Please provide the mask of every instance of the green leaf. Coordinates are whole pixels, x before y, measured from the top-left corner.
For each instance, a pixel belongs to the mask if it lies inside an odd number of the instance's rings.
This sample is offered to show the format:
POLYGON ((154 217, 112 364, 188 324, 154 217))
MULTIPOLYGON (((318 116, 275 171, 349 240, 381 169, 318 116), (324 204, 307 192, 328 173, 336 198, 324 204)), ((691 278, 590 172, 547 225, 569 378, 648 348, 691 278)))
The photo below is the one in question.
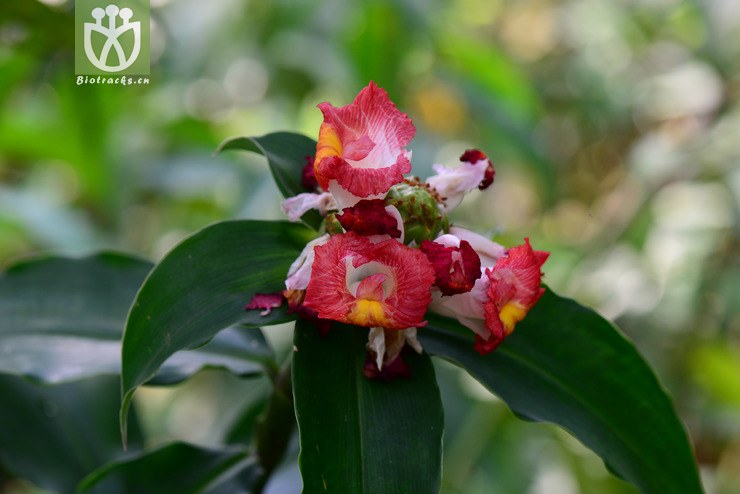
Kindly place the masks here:
POLYGON ((120 340, 127 311, 139 286, 151 268, 151 263, 122 255, 106 253, 81 259, 43 258, 19 263, 0 275, 0 372, 22 375, 43 382, 61 382, 96 374, 118 374, 120 355, 120 340))
MULTIPOLYGON (((38 386, 14 376, 0 375, 0 394, 3 398, 0 412, 0 463, 15 476, 29 480, 45 490, 57 493, 71 493, 82 478, 101 465, 124 454, 117 429, 120 394, 118 377, 105 376, 52 386, 38 386)), ((136 420, 132 420, 128 449, 135 451, 141 447, 142 441, 136 420)))
MULTIPOLYGON (((39 382, 56 383, 104 374, 119 375, 121 366, 121 338, 128 310, 139 287, 152 267, 152 263, 119 254, 105 253, 78 259, 49 257, 18 263, 0 275, 0 372, 22 376, 39 382)), ((261 372, 264 365, 272 365, 272 353, 260 331, 233 328, 220 334, 206 346, 190 352, 179 352, 169 358, 152 382, 159 384, 179 382, 205 367, 225 368, 237 375, 244 376, 261 372)))
MULTIPOLYGON (((223 487, 238 479, 242 488, 249 487, 258 477, 260 469, 254 458, 250 458, 247 450, 233 447, 221 450, 204 448, 184 443, 173 443, 152 451, 143 452, 135 456, 112 462, 98 469, 83 480, 76 491, 79 494, 159 494, 167 492, 182 494, 194 494, 224 492, 223 487)), ((243 492, 236 489, 229 492, 243 492)))
POLYGON ((124 432, 126 411, 136 388, 154 376, 162 364, 176 351, 200 345, 224 329, 238 324, 252 327, 292 321, 285 307, 273 310, 269 316, 261 316, 259 311, 245 311, 244 307, 256 293, 269 293, 282 291, 289 266, 298 256, 313 232, 298 224, 244 220, 224 222, 209 226, 189 237, 174 248, 151 272, 138 293, 130 311, 123 338, 122 361, 122 389, 124 397, 121 414, 121 425, 124 432))
POLYGON ((412 353, 403 356, 411 369, 411 378, 388 381, 368 380, 363 374, 367 329, 335 324, 333 331, 323 338, 310 323, 300 320, 296 323, 293 374, 295 409, 299 427, 301 451, 299 458, 305 493, 323 492, 360 493, 412 493, 426 494, 439 492, 441 471, 441 444, 443 428, 443 411, 432 365, 429 356, 412 353))
POLYGON ((276 365, 273 352, 259 328, 253 327, 243 327, 236 325, 223 330, 204 346, 193 350, 178 351, 166 360, 157 373, 148 383, 160 385, 173 384, 182 381, 203 369, 210 368, 218 368, 227 370, 233 374, 244 378, 263 373, 265 368, 271 368, 276 365))
POLYGON ((516 414, 531 420, 557 423, 599 455, 616 474, 638 486, 643 493, 670 494, 685 494, 702 492, 696 465, 685 429, 678 418, 669 398, 650 368, 633 346, 611 324, 596 313, 548 290, 511 336, 492 354, 481 356, 474 351, 472 333, 453 320, 430 315, 428 326, 419 332, 425 350, 458 364, 508 404, 516 414))
MULTIPOLYGON (((316 141, 301 134, 286 132, 277 132, 258 137, 239 137, 227 139, 217 148, 216 153, 226 150, 243 150, 261 154, 267 158, 269 166, 278 188, 285 198, 308 192, 302 184, 302 170, 306 162, 306 158, 314 157, 316 150, 316 141)), ((317 211, 309 211, 301 219, 316 230, 319 226, 322 220, 317 211)))

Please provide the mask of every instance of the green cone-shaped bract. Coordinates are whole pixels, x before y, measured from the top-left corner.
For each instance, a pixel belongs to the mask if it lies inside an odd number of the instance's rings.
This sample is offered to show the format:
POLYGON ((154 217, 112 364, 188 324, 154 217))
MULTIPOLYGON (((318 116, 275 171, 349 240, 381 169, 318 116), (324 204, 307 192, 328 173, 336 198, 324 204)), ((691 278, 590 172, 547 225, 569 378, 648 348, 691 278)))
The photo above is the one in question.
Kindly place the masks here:
POLYGON ((387 205, 395 206, 400 213, 404 223, 404 243, 409 244, 414 241, 417 246, 425 240, 432 240, 442 233, 446 233, 449 228, 449 221, 447 217, 439 208, 440 198, 436 197, 436 193, 431 190, 424 184, 416 180, 407 180, 391 187, 385 199, 387 205))

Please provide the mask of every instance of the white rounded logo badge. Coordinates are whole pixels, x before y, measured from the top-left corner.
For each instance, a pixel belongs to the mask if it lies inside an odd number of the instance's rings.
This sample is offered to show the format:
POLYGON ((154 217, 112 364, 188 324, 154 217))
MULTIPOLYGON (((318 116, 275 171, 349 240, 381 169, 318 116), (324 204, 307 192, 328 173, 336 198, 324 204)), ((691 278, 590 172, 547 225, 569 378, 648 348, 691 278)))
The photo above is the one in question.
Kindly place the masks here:
POLYGON ((128 7, 120 9, 116 4, 110 4, 105 9, 97 7, 92 10, 91 15, 95 22, 84 22, 84 50, 89 61, 100 70, 113 73, 127 69, 136 61, 141 50, 141 25, 140 21, 129 22, 135 13, 128 7), (134 41, 133 46, 128 54, 119 40, 121 36, 129 30, 133 31, 134 41), (105 36, 105 41, 99 53, 94 52, 92 41, 94 31, 105 36), (119 17, 122 22, 118 23, 119 17), (114 63, 110 64, 111 58, 114 63))

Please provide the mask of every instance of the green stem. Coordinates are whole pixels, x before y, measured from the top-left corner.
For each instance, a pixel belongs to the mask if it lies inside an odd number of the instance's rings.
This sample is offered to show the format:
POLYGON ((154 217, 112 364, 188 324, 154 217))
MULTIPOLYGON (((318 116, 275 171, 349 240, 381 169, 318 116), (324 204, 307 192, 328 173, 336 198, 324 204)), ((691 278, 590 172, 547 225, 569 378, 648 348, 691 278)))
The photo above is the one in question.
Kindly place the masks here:
POLYGON ((256 435, 255 439, 256 453, 263 470, 254 490, 255 494, 260 494, 274 470, 282 459, 289 444, 296 421, 293 403, 291 371, 291 359, 283 367, 275 376, 273 380, 273 392, 263 414, 256 427, 256 435))

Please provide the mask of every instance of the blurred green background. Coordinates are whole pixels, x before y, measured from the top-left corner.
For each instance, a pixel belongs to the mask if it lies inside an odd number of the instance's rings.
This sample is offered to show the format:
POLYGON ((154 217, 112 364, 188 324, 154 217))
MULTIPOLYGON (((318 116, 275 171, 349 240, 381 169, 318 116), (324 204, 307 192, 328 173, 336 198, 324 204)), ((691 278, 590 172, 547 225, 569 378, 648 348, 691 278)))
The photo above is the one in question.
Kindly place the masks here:
MULTIPOLYGON (((484 193, 471 193, 455 213, 457 223, 489 234, 508 246, 528 235, 536 248, 553 252, 544 269, 546 282, 558 292, 592 306, 617 322, 656 369, 692 435, 708 493, 740 493, 740 3, 735 0, 459 0, 344 2, 337 1, 151 0, 151 83, 147 86, 109 87, 74 84, 74 2, 63 0, 4 0, 0 6, 0 267, 39 251, 80 254, 111 247, 156 260, 183 237, 212 222, 232 218, 280 219, 279 195, 260 156, 243 154, 211 155, 223 138, 291 129, 316 138, 321 118, 316 103, 347 104, 369 80, 375 80, 414 121, 418 132, 412 144, 414 173, 427 177, 433 163, 454 164, 464 148, 478 147, 490 155, 497 167, 496 184, 484 193)), ((440 363, 439 370, 447 419, 443 493, 619 493, 635 491, 608 474, 600 460, 561 430, 520 421, 501 403, 450 367, 440 363)), ((178 437, 202 444, 219 444, 226 424, 248 401, 254 382, 243 382, 219 372, 206 372, 176 389, 145 389, 138 398, 151 445, 178 437)), ((290 460, 269 492, 289 494, 298 474, 290 460)), ((266 331, 278 349, 289 345, 289 327, 266 331)), ((28 492, 28 484, 7 480, 0 492, 28 492)))

